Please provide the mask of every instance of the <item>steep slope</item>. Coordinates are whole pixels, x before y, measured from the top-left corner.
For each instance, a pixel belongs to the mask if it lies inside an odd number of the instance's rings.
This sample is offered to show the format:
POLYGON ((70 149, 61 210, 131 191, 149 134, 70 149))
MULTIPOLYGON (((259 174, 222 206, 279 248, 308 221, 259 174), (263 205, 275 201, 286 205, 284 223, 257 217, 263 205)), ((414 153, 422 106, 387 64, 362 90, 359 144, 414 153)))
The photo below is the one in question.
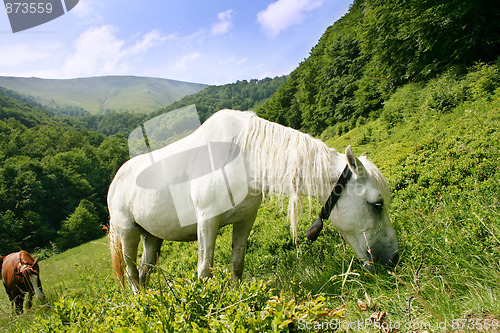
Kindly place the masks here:
POLYGON ((347 14, 328 29, 305 61, 291 73, 288 81, 278 89, 277 93, 257 110, 258 114, 268 119, 317 135, 323 134, 323 138, 344 133, 358 124, 378 117, 384 104, 398 87, 410 82, 421 82, 451 71, 462 73, 476 62, 491 63, 500 56, 500 40, 497 35, 500 28, 500 11, 494 9, 485 1, 452 0, 447 2, 410 0, 401 2, 374 0, 356 0, 347 14))
POLYGON ((171 104, 183 97, 203 90, 207 85, 155 78, 127 76, 106 76, 102 77, 57 80, 51 79, 8 77, 0 77, 0 86, 28 96, 37 102, 44 106, 57 109, 72 108, 83 109, 92 114, 100 114, 108 112, 122 112, 149 113, 171 104))

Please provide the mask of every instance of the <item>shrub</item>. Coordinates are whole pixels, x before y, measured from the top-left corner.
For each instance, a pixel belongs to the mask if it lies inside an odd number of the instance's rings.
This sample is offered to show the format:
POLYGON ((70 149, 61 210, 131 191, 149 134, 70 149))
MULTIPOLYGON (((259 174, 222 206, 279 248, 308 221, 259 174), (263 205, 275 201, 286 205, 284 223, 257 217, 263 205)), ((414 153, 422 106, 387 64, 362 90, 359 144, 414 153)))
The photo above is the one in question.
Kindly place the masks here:
POLYGON ((477 100, 483 98, 490 100, 493 95, 494 91, 500 86, 500 68, 494 65, 478 64, 474 67, 474 70, 469 73, 466 78, 468 82, 468 86, 469 94, 472 100, 477 100))
POLYGON ((413 110, 417 109, 421 102, 419 93, 422 88, 422 86, 418 84, 408 84, 397 90, 384 105, 381 115, 382 119, 390 129, 405 119, 413 110))
POLYGON ((61 228, 58 233, 57 245, 59 249, 64 250, 84 243, 102 236, 103 232, 97 211, 93 203, 88 200, 83 199, 70 217, 63 221, 61 228))
POLYGON ((424 84, 408 84, 398 88, 385 103, 381 115, 383 122, 390 128, 413 117, 434 117, 451 112, 457 106, 466 101, 475 101, 481 99, 485 99, 489 101, 494 94, 495 90, 500 86, 500 69, 498 65, 494 64, 479 64, 474 67, 466 75, 460 75, 457 71, 451 70, 437 78, 429 80, 424 84))
POLYGON ((163 270, 159 272, 157 279, 152 281, 155 285, 155 289, 144 291, 135 295, 118 292, 107 292, 99 299, 82 300, 78 299, 62 298, 54 304, 49 316, 36 320, 30 329, 34 331, 69 332, 91 331, 106 332, 228 332, 280 332, 297 326, 301 323, 316 323, 340 318, 344 312, 344 307, 332 310, 328 309, 324 303, 325 298, 308 296, 300 301, 284 291, 276 294, 267 281, 257 281, 243 282, 235 289, 228 273, 216 269, 214 279, 197 279, 195 272, 185 278, 169 278, 163 270))

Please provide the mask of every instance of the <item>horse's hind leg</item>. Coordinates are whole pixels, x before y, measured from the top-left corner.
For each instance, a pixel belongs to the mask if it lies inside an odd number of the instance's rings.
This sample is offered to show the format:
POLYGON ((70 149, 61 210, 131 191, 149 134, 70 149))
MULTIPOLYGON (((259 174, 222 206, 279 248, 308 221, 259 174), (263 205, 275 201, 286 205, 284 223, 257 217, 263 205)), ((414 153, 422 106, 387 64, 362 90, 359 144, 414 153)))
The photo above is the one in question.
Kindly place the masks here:
POLYGON ((134 292, 139 292, 139 274, 136 263, 137 261, 137 255, 138 247, 140 240, 140 229, 136 224, 136 226, 125 228, 115 227, 116 231, 119 233, 122 245, 123 256, 126 266, 126 274, 131 287, 134 292))
POLYGON ((147 286, 148 274, 151 269, 157 262, 159 254, 163 240, 152 235, 144 230, 143 230, 141 234, 141 238, 143 243, 143 253, 141 259, 139 270, 139 286, 143 287, 147 286))

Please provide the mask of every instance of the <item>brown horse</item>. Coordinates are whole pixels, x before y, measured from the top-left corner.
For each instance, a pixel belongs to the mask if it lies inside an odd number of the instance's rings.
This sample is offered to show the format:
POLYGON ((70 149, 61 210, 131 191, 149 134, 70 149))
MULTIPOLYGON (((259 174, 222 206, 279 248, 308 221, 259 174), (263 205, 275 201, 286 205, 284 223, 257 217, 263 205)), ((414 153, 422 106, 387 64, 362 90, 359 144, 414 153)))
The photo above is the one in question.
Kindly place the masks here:
POLYGON ((34 294, 41 301, 45 301, 45 296, 43 292, 39 275, 40 270, 37 261, 27 252, 22 250, 22 251, 10 254, 0 258, 0 271, 5 288, 12 304, 18 314, 23 312, 23 306, 25 293, 28 293, 27 309, 31 308, 32 299, 34 294))

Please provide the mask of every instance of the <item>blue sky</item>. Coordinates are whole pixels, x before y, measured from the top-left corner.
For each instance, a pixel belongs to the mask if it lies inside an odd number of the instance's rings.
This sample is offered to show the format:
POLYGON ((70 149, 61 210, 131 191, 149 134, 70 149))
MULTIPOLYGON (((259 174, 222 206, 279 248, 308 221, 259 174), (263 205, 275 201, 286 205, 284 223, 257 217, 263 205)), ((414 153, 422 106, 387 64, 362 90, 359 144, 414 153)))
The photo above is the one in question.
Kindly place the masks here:
POLYGON ((246 79, 270 77, 288 74, 304 60, 326 29, 347 12, 352 0, 251 0, 247 1, 231 0, 80 0, 77 6, 68 13, 45 24, 22 32, 12 33, 6 12, 0 9, 0 76, 11 76, 53 78, 71 78, 107 75, 126 75, 147 76, 210 84, 224 84, 246 79))

